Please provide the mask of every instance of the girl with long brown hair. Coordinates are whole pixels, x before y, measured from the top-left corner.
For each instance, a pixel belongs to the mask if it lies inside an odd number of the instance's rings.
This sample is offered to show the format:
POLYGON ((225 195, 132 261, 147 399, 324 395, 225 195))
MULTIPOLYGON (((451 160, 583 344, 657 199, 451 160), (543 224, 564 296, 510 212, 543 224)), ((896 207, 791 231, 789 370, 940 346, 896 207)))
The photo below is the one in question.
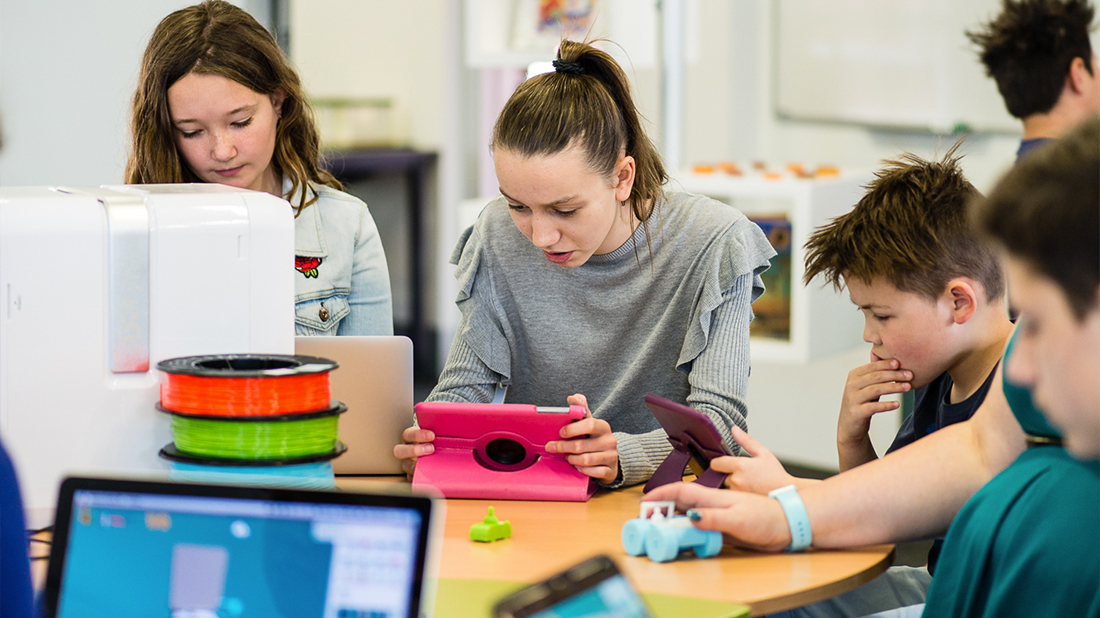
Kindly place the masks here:
POLYGON ((294 209, 296 245, 295 303, 297 334, 380 335, 393 333, 391 294, 386 260, 376 226, 364 202, 341 191, 341 184, 319 165, 319 136, 298 76, 272 35, 247 12, 223 0, 211 0, 171 13, 158 24, 143 55, 138 85, 132 101, 131 146, 126 169, 126 183, 212 182, 265 192, 288 199, 294 209))

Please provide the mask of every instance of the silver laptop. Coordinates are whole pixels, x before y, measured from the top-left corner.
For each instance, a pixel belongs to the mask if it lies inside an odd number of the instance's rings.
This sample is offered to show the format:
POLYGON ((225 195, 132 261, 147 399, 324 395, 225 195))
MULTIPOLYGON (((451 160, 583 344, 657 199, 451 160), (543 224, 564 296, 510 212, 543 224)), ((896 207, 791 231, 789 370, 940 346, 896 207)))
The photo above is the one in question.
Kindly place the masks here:
POLYGON ((393 447, 400 442, 402 432, 413 424, 413 347, 410 339, 402 336, 300 336, 295 339, 295 354, 323 357, 338 362, 339 368, 330 373, 332 398, 347 404, 348 410, 339 419, 339 439, 348 446, 347 452, 332 461, 335 474, 364 475, 403 474, 400 462, 393 457, 393 447))

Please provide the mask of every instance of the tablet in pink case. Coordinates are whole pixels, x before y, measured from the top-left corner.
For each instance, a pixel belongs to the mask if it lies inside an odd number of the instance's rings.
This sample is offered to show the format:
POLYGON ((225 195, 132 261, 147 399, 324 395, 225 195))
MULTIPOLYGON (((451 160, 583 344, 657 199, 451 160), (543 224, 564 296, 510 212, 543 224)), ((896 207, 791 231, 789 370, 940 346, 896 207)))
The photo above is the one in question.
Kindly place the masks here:
POLYGON ((560 429, 565 425, 585 417, 584 407, 545 407, 523 404, 497 404, 426 402, 415 405, 418 426, 435 432, 435 452, 418 458, 412 482, 414 488, 433 487, 448 498, 566 501, 587 501, 595 491, 595 482, 566 461, 564 454, 546 453, 546 442, 560 439, 560 429))

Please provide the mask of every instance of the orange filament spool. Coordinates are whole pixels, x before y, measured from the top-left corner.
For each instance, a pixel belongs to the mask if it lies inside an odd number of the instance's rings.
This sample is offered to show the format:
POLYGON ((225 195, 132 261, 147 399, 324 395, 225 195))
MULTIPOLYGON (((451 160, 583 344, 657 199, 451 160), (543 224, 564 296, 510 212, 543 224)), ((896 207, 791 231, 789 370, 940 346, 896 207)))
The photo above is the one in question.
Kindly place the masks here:
POLYGON ((157 364, 157 368, 166 374, 160 389, 160 407, 168 411, 199 416, 242 417, 269 416, 319 411, 332 407, 329 372, 339 366, 331 360, 308 356, 256 355, 219 355, 168 359, 157 364))

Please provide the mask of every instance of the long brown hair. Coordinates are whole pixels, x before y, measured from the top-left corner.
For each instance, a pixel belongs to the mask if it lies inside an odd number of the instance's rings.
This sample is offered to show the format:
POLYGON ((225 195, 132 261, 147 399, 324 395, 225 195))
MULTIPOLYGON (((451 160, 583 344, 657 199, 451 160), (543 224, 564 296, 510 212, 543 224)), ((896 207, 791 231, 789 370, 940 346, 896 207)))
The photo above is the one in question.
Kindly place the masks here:
POLYGON ((125 173, 126 183, 152 183, 201 182, 179 154, 173 138, 167 92, 172 85, 189 73, 221 76, 241 84, 262 95, 284 94, 272 163, 276 173, 291 180, 290 196, 299 195, 298 212, 318 199, 305 185, 309 181, 339 189, 342 184, 319 166, 319 136, 311 109, 304 96, 299 77, 271 34, 247 12, 223 0, 209 0, 171 13, 158 24, 143 55, 138 85, 132 100, 131 145, 125 173))
POLYGON ((626 74, 611 56, 589 44, 565 40, 560 43, 557 71, 533 77, 519 86, 509 99, 497 120, 492 134, 491 149, 504 148, 524 157, 553 155, 575 144, 583 148, 588 166, 595 172, 611 178, 623 152, 635 160, 635 178, 630 198, 632 213, 645 225, 668 177, 658 152, 643 129, 626 74))

